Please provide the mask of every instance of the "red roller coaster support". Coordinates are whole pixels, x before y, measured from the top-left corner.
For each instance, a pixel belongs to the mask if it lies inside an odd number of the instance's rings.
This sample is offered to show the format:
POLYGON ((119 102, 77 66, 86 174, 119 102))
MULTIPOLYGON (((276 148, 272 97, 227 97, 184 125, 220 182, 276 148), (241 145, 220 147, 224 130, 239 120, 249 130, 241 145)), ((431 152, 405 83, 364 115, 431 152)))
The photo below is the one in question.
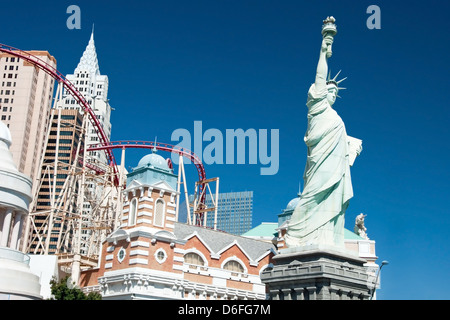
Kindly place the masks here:
MULTIPOLYGON (((206 175, 204 167, 201 161, 192 151, 182 148, 168 144, 164 143, 148 141, 132 141, 115 141, 111 142, 107 145, 90 145, 87 151, 95 151, 108 149, 112 150, 113 149, 133 148, 150 149, 156 148, 157 150, 169 152, 177 154, 182 156, 190 160, 194 164, 197 169, 199 180, 198 184, 199 186, 199 202, 203 204, 205 203, 206 193, 202 191, 204 191, 205 187, 206 175)), ((201 222, 203 217, 203 212, 194 213, 199 216, 198 222, 201 222)))
POLYGON ((164 143, 156 142, 156 146, 154 141, 145 141, 131 140, 129 141, 110 141, 108 145, 103 144, 91 145, 88 147, 87 151, 109 150, 126 148, 134 148, 151 149, 156 148, 157 150, 169 152, 178 154, 188 159, 196 166, 198 173, 199 181, 206 180, 206 175, 204 167, 201 161, 192 151, 182 148, 168 144, 164 143))

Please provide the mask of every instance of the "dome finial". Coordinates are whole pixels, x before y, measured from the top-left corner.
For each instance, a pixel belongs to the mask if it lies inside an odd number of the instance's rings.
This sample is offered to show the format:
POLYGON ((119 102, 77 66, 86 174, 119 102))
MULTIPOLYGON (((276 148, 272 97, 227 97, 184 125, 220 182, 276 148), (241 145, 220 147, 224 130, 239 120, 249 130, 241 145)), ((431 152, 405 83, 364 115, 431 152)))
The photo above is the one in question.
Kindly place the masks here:
POLYGON ((157 143, 157 136, 155 136, 155 140, 153 149, 152 150, 153 153, 156 153, 157 151, 156 145, 157 143))

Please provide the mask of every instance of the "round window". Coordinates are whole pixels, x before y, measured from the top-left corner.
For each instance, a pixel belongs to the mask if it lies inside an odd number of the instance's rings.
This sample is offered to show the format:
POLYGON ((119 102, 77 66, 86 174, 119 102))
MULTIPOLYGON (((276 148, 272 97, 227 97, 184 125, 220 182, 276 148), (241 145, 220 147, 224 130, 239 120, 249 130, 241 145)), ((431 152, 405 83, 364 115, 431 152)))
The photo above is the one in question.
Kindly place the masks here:
POLYGON ((162 263, 167 259, 167 255, 165 251, 162 249, 158 249, 155 253, 155 258, 157 262, 161 264, 162 263))
POLYGON ((118 253, 117 257, 119 262, 121 263, 124 259, 126 255, 126 252, 124 248, 121 248, 118 253))

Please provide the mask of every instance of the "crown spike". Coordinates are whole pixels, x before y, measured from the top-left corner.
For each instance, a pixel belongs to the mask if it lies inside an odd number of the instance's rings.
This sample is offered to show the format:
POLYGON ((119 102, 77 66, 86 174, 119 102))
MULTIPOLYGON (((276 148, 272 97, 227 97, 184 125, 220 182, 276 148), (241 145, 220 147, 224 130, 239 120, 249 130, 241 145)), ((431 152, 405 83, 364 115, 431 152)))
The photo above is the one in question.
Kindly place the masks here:
POLYGON ((346 77, 338 81, 335 82, 338 84, 342 82, 348 78, 346 77))
POLYGON ((333 81, 337 81, 336 80, 338 76, 341 72, 341 71, 340 69, 338 73, 337 73, 333 79, 333 81))

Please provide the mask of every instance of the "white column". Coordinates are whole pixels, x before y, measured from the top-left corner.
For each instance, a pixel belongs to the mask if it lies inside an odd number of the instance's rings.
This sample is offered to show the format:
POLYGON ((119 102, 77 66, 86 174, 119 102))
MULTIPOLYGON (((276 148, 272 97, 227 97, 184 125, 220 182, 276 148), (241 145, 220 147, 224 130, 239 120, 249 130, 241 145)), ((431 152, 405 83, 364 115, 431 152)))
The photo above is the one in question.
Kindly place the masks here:
POLYGON ((115 216, 114 229, 115 229, 119 228, 121 223, 120 224, 119 217, 122 217, 124 198, 123 189, 124 185, 123 180, 124 171, 125 159, 125 147, 122 147, 121 162, 119 172, 119 184, 117 194, 117 202, 115 216))
POLYGON ((2 208, 0 208, 0 242, 2 237, 3 231, 3 227, 4 217, 6 213, 4 212, 2 208))
POLYGON ((16 212, 15 214, 12 232, 11 235, 10 248, 16 250, 18 250, 20 237, 21 236, 21 232, 23 220, 23 216, 22 212, 16 212))
POLYGON ((79 284, 81 268, 81 257, 79 253, 77 254, 75 254, 73 258, 72 271, 71 277, 73 282, 74 282, 76 287, 79 288, 79 284))
POLYGON ((2 235, 1 239, 0 246, 7 247, 7 245, 9 237, 9 231, 11 223, 13 211, 12 209, 8 208, 5 213, 3 222, 2 235))

